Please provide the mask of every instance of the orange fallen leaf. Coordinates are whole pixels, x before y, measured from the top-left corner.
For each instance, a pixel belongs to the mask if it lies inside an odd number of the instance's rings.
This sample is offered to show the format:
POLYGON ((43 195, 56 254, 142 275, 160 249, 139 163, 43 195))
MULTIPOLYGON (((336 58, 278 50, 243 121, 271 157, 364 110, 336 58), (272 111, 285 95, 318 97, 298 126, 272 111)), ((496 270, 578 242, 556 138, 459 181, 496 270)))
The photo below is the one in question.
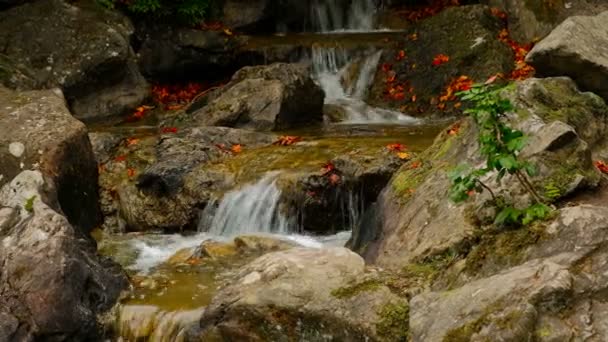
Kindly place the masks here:
POLYGON ((422 162, 420 161, 415 161, 411 163, 410 168, 411 169, 416 169, 422 166, 422 162))
POLYGON ((413 33, 413 34, 408 35, 408 40, 415 41, 419 40, 418 39, 418 37, 417 33, 413 33))
POLYGON ((122 162, 126 161, 126 156, 122 155, 115 157, 114 160, 116 162, 122 162))
POLYGON ((449 56, 442 54, 438 54, 440 55, 435 56, 432 63, 433 66, 438 66, 442 64, 447 63, 449 60, 449 56))
POLYGON ((127 138, 126 142, 126 146, 130 146, 135 145, 139 143, 140 139, 136 138, 127 138))
POLYGON ((233 33, 230 29, 226 28, 223 31, 224 34, 230 36, 234 35, 233 34, 233 33))
POLYGON ((449 135, 453 136, 458 134, 460 130, 460 123, 456 123, 449 128, 447 132, 449 135))
POLYGON ((233 146, 232 144, 231 150, 233 153, 237 154, 242 152, 242 148, 241 144, 234 144, 233 146))
POLYGON ((132 177, 135 176, 136 172, 135 169, 131 168, 129 168, 128 167, 127 172, 128 177, 132 177))
POLYGON ((417 98, 416 94, 415 96, 414 94, 411 98, 411 102, 416 102, 417 98))
POLYGON ((399 159, 404 160, 410 159, 410 155, 406 152, 399 152, 398 154, 397 152, 397 157, 398 155, 399 159))
POLYGON ((280 136, 278 140, 273 143, 273 145, 286 146, 288 146, 296 143, 302 140, 303 139, 299 136, 280 136))

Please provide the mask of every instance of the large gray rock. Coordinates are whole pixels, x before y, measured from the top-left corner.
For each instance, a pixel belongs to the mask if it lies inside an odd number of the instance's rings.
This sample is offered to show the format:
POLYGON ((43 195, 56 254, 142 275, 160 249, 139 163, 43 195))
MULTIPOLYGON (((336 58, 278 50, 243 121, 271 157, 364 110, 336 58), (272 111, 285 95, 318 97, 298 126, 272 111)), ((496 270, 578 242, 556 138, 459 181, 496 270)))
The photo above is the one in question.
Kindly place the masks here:
POLYGON ((207 105, 193 114, 195 121, 204 125, 223 126, 245 128, 267 131, 271 130, 295 128, 307 125, 323 123, 323 110, 324 92, 312 79, 308 68, 300 64, 289 64, 277 63, 268 66, 246 67, 237 72, 229 83, 220 90, 211 96, 207 105))
MULTIPOLYGON (((478 229, 492 223, 495 212, 491 210, 490 196, 484 193, 461 205, 454 204, 448 197, 451 184, 447 172, 464 163, 473 166, 481 166, 483 161, 479 157, 476 126, 468 119, 461 123, 460 132, 454 136, 444 133, 439 136, 434 145, 418 157, 419 165, 406 164, 396 174, 379 198, 377 211, 366 227, 367 232, 355 232, 354 236, 363 236, 376 240, 359 242, 360 250, 368 259, 384 266, 401 267, 451 250, 457 252, 467 249, 471 240, 475 240, 478 229)), ((539 174, 531 179, 536 191, 549 202, 554 202, 587 188, 594 188, 599 183, 599 175, 592 163, 591 150, 598 147, 606 128, 605 124, 608 113, 606 104, 598 98, 578 91, 568 79, 529 79, 519 84, 516 89, 505 94, 512 99, 517 109, 511 117, 511 123, 529 136, 529 143, 520 156, 536 164, 539 174), (570 103, 572 108, 564 109, 561 103, 570 103)), ((499 184, 494 181, 495 173, 482 179, 499 195, 512 200, 516 207, 525 207, 531 203, 531 198, 515 179, 507 177, 499 184)))
POLYGON ((62 212, 67 216, 71 223, 84 231, 88 231, 100 222, 97 183, 98 171, 85 125, 73 117, 68 110, 61 91, 57 89, 25 92, 14 92, 0 86, 0 110, 4 113, 0 118, 0 186, 8 182, 23 170, 30 169, 39 170, 52 181, 57 190, 59 205, 55 210, 62 212))
POLYGON ((211 305, 206 308, 199 325, 192 328, 189 334, 206 340, 211 339, 220 341, 289 340, 324 341, 328 339, 344 341, 361 341, 376 340, 399 341, 387 332, 401 329, 401 335, 407 330, 407 303, 393 294, 381 283, 347 291, 352 282, 363 277, 365 273, 364 261, 358 256, 345 248, 309 249, 297 248, 262 256, 240 270, 235 280, 217 294, 211 305))
POLYGON ((608 42, 608 11, 595 16, 580 16, 570 17, 552 31, 549 35, 536 45, 528 55, 526 61, 535 67, 539 75, 546 76, 568 76, 575 80, 580 87, 596 93, 608 100, 608 52, 604 47, 608 42))
MULTIPOLYGON (((0 52, 29 73, 36 88, 62 87, 76 117, 83 119, 100 119, 121 114, 126 111, 135 108, 148 94, 148 85, 137 69, 134 54, 130 46, 129 39, 132 29, 128 19, 118 14, 104 9, 92 0, 73 4, 60 0, 41 0, 15 7, 0 13, 0 52)), ((14 85, 14 74, 5 83, 14 85)))
POLYGON ((0 207, 2 212, 13 211, 5 215, 0 213, 0 262, 3 266, 0 272, 0 341, 69 340, 87 340, 101 338, 96 317, 113 306, 120 292, 127 284, 126 278, 110 261, 96 257, 94 244, 70 225, 67 219, 54 209, 56 201, 53 182, 45 179, 40 171, 23 171, 0 189, 0 207))
POLYGON ((512 38, 521 43, 527 43, 544 37, 548 34, 566 18, 575 15, 593 15, 608 9, 608 4, 602 0, 577 0, 567 1, 563 0, 553 1, 532 1, 506 0, 483 0, 482 2, 494 7, 501 9, 507 13, 507 20, 510 33, 512 38))
MULTIPOLYGON (((607 339, 604 292, 606 288, 606 234, 608 211, 606 207, 583 205, 560 209, 552 223, 548 223, 540 241, 512 253, 522 253, 522 264, 467 282, 448 291, 427 292, 414 297, 410 302, 410 329, 413 341, 481 341, 485 340, 518 341, 565 341, 576 337, 591 336, 599 341, 607 339)), ((491 254, 498 251, 488 251, 485 262, 490 263, 491 254)))

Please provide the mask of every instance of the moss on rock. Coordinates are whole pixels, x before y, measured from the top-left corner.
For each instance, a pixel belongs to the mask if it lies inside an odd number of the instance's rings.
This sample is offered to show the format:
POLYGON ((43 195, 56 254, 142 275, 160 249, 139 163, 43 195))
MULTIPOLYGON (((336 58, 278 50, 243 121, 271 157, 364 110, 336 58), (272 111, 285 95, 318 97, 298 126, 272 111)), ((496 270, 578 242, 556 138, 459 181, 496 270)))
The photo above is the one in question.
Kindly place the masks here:
POLYGON ((381 308, 378 313, 379 317, 379 320, 376 324, 376 331, 378 336, 385 341, 397 342, 400 341, 407 341, 409 333, 409 305, 405 302, 401 303, 388 303, 381 308))
POLYGON ((371 279, 352 285, 335 289, 331 291, 331 295, 339 299, 345 299, 353 297, 363 292, 374 291, 380 288, 382 284, 380 281, 374 279, 371 279))

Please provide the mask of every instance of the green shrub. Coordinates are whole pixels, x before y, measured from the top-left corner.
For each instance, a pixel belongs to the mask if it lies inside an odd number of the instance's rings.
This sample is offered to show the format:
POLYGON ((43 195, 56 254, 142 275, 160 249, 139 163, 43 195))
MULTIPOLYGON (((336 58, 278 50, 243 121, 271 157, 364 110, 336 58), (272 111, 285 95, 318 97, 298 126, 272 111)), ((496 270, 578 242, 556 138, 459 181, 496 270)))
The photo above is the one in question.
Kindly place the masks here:
POLYGON ((138 16, 146 16, 189 24, 196 24, 201 22, 205 17, 208 12, 212 0, 96 0, 105 7, 112 8, 118 7, 126 9, 130 14, 138 16))

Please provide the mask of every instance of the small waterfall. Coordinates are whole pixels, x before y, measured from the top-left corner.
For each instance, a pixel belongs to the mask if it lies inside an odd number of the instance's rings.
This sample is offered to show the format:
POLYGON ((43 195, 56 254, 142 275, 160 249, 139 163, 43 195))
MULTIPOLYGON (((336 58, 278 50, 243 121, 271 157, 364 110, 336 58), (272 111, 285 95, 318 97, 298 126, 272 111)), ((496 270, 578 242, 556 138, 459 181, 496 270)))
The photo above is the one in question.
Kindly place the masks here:
POLYGON ((311 2, 311 12, 313 27, 317 32, 350 31, 371 31, 374 27, 374 18, 376 10, 373 0, 354 0, 350 1, 342 0, 318 0, 311 2))
MULTIPOLYGON (((280 212, 279 203, 281 195, 280 189, 276 185, 278 173, 274 172, 268 174, 256 183, 245 186, 240 189, 231 191, 224 196, 213 216, 208 232, 213 235, 224 236, 233 236, 254 233, 272 233, 285 234, 292 231, 293 223, 280 212)), ((205 227, 199 227, 199 229, 205 229, 205 227)), ((204 218, 201 222, 205 222, 204 218)))
POLYGON ((121 307, 117 317, 116 326, 116 331, 119 336, 118 341, 146 341, 157 342, 184 341, 185 330, 200 319, 204 308, 187 311, 177 311, 169 312, 163 311, 154 306, 136 305, 128 305, 121 307))
POLYGON ((361 59, 350 56, 347 50, 339 47, 312 46, 312 68, 316 80, 326 93, 326 104, 337 105, 343 109, 345 116, 344 123, 388 123, 409 124, 418 123, 417 119, 398 112, 369 106, 364 101, 375 76, 382 51, 370 51, 361 59), (349 72, 349 68, 354 63, 360 63, 355 74, 356 79, 346 92, 342 83, 344 74, 349 72))

